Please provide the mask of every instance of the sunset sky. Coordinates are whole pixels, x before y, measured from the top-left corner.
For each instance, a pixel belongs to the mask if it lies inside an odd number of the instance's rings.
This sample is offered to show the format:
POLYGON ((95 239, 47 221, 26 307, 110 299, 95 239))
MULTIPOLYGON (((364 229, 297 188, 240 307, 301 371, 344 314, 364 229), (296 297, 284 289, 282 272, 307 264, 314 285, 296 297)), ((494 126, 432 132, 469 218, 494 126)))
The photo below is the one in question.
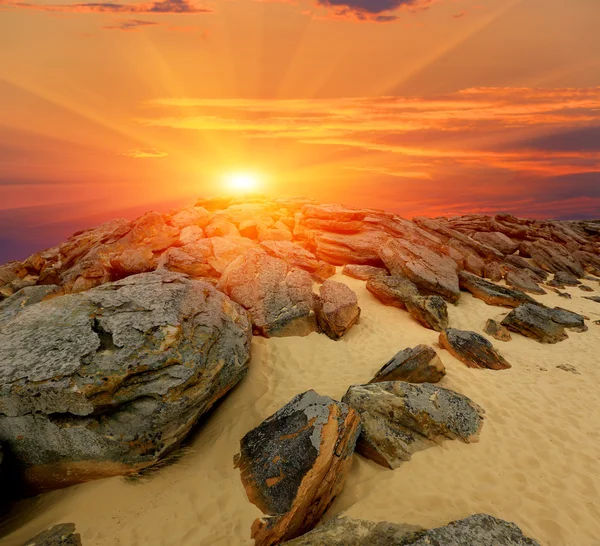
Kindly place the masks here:
POLYGON ((307 195, 320 201, 389 209, 404 216, 507 212, 535 218, 600 218, 600 0, 175 0, 62 3, 58 0, 0 1, 0 264, 62 241, 72 232, 121 215, 130 218, 150 209, 165 210, 229 191, 223 178, 232 173, 252 173, 260 177, 262 192, 275 196, 307 195))

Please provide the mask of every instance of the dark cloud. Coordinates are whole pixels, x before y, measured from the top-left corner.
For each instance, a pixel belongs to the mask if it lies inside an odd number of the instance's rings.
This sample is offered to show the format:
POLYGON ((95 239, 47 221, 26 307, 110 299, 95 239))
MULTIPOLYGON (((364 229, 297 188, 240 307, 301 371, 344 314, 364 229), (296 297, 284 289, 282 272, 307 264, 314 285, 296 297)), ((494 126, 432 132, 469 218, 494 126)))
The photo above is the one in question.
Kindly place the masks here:
POLYGON ((552 134, 526 140, 522 140, 518 143, 520 147, 538 150, 557 151, 600 151, 600 126, 592 126, 568 131, 558 131, 552 134))
POLYGON ((17 8, 54 12, 91 13, 157 13, 184 14, 207 13, 212 12, 212 10, 192 3, 188 0, 163 0, 147 3, 125 4, 112 2, 102 3, 52 4, 12 3, 10 5, 17 8))
POLYGON ((158 25, 159 23, 151 21, 138 20, 134 19, 131 19, 118 22, 113 25, 102 27, 105 29, 110 30, 131 31, 135 31, 140 29, 144 27, 158 25))
POLYGON ((354 11, 371 14, 380 14, 384 12, 396 10, 402 7, 423 5, 429 3, 429 0, 318 0, 318 4, 328 7, 332 7, 347 8, 354 11))

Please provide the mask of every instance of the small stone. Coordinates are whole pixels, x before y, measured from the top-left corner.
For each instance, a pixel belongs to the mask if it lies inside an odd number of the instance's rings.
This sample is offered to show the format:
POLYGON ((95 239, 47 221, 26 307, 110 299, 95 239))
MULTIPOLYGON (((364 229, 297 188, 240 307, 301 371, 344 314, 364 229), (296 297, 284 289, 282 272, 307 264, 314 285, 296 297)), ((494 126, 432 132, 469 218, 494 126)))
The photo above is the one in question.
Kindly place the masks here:
POLYGON ((561 364, 556 366, 558 369, 578 375, 582 375, 581 374, 574 366, 564 363, 566 364, 561 364))
POLYGON ((484 332, 498 340, 506 342, 511 340, 512 337, 508 329, 503 326, 503 325, 492 319, 488 319, 484 328, 484 332))
POLYGON ((593 292, 594 290, 594 289, 586 285, 581 284, 581 285, 578 286, 580 290, 587 292, 593 292))
POLYGON ((435 383, 440 381, 446 374, 446 369, 439 357, 433 348, 425 345, 419 345, 414 348, 408 348, 399 352, 378 371, 370 383, 389 381, 404 381, 412 383, 435 383))
POLYGON ((440 334, 439 342, 441 346, 447 349, 456 358, 469 367, 476 368, 486 368, 496 370, 501 370, 510 368, 511 366, 495 349, 491 343, 484 337, 474 332, 458 330, 449 328, 440 334))
POLYGON ((44 531, 27 541, 23 546, 81 546, 82 544, 80 534, 75 532, 75 524, 69 523, 56 525, 49 529, 44 531))

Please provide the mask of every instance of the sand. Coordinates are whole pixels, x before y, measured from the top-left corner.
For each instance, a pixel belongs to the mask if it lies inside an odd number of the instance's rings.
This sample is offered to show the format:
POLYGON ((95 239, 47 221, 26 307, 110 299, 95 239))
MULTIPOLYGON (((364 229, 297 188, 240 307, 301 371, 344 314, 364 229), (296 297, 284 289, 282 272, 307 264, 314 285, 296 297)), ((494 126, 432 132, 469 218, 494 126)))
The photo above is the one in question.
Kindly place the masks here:
MULTIPOLYGON (((590 316, 588 333, 569 332, 569 339, 556 345, 543 345, 515 334, 509 343, 491 340, 514 367, 508 371, 471 370, 437 346, 438 334, 417 325, 406 312, 380 304, 365 288, 364 282, 337 275, 335 279, 346 283, 357 292, 363 313, 360 323, 339 343, 315 333, 306 338, 265 339, 254 337, 250 374, 216 409, 189 442, 190 449, 182 459, 144 480, 133 482, 119 477, 97 481, 46 494, 23 504, 0 530, 0 546, 20 546, 25 540, 55 523, 74 522, 86 546, 204 546, 251 545, 250 525, 261 512, 248 501, 232 461, 241 437, 297 394, 311 388, 324 395, 341 398, 349 385, 368 381, 379 368, 399 350, 422 343, 434 345, 449 372, 439 385, 464 393, 487 411, 479 443, 469 445, 452 440, 418 453, 394 472, 357 456, 343 493, 334 503, 326 517, 345 511, 358 518, 437 526, 481 511, 517 523, 525 532, 547 546, 594 546, 600 544, 600 327, 592 322, 600 318, 600 305, 581 297, 600 293, 599 283, 589 281, 595 292, 588 295, 577 288, 567 289, 574 299, 566 301, 553 293, 535 298, 550 306, 560 306, 590 316), (576 366, 580 376, 556 368, 564 362, 576 366)), ((487 318, 501 319, 508 310, 489 306, 465 293, 457 306, 449 306, 451 326, 481 332, 487 318)))

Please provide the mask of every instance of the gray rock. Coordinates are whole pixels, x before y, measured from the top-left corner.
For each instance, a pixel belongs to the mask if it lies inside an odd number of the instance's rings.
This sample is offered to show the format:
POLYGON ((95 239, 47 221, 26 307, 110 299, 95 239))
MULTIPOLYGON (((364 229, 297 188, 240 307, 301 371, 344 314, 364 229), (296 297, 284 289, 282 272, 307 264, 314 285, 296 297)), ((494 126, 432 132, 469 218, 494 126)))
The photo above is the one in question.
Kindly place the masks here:
POLYGON ((484 514, 477 514, 461 520, 455 521, 443 527, 427 530, 414 526, 384 522, 377 523, 337 516, 303 536, 286 543, 286 546, 540 546, 539 542, 525 536, 516 524, 484 514))
POLYGON ((449 324, 449 319, 447 305, 444 299, 439 296, 416 296, 407 300, 406 307, 409 312, 422 326, 440 332, 447 328, 449 324))
POLYGON ((584 296, 584 300, 585 299, 592 301, 596 303, 600 303, 600 296, 584 296))
POLYGON ((49 529, 44 531, 27 541, 23 546, 81 546, 82 544, 80 534, 75 532, 75 524, 69 523, 56 525, 49 529))
POLYGON ((42 285, 40 286, 32 286, 24 288, 0 303, 0 324, 5 321, 13 317, 19 313, 25 308, 31 305, 38 303, 47 298, 55 294, 60 294, 61 288, 55 285, 42 285))
POLYGON ((366 265, 352 264, 347 264, 343 269, 342 274, 356 279, 367 281, 373 277, 382 276, 388 276, 389 274, 388 270, 384 268, 366 265))
POLYGON ((362 455, 383 466, 396 468, 409 459, 413 453, 440 443, 443 439, 459 439, 467 443, 476 442, 483 423, 483 410, 466 397, 456 392, 427 383, 416 385, 400 381, 351 386, 342 400, 357 411, 361 419, 362 429, 356 449, 362 455))
POLYGON ((484 328, 484 332, 498 340, 503 341, 510 341, 512 338, 510 333, 508 329, 501 324, 496 321, 492 319, 488 319, 484 328))
POLYGON ((581 375, 579 371, 574 366, 564 363, 566 364, 561 364, 556 366, 557 368, 567 372, 572 373, 576 375, 581 375))
POLYGON ((458 330, 449 328, 440 334, 439 342, 441 346, 448 350, 455 357, 469 367, 478 368, 486 368, 496 370, 501 370, 510 368, 511 366, 495 349, 491 343, 484 337, 474 332, 458 330))
POLYGON ((332 339, 339 340, 359 319, 361 312, 356 294, 346 285, 335 281, 327 280, 321 285, 317 316, 320 329, 332 339))
POLYGON ((547 283, 549 284, 547 285, 559 288, 563 288, 566 286, 577 286, 581 284, 581 282, 576 276, 569 272, 565 271, 560 271, 555 274, 553 279, 547 283))
POLYGON ((216 287, 250 312, 255 332, 266 337, 305 336, 317 329, 315 307, 316 301, 312 289, 313 282, 307 270, 291 269, 286 262, 271 256, 261 250, 252 249, 233 261, 224 272, 216 287))
POLYGON ((546 293, 536 282, 528 270, 522 271, 509 271, 506 275, 506 282, 510 287, 523 292, 541 295, 545 295, 546 293))
POLYGON ((569 311, 557 308, 553 309, 539 305, 526 304, 514 309, 501 323, 510 330, 543 343, 553 344, 568 338, 564 328, 573 329, 580 332, 587 330, 583 316, 569 311))
POLYGON ((578 286, 579 289, 586 292, 592 292, 595 290, 589 286, 582 284, 578 286))
POLYGON ((247 372, 250 353, 251 325, 246 311, 204 282, 191 280, 174 273, 150 273, 131 277, 78 294, 62 296, 27 307, 15 316, 0 323, 0 442, 8 446, 15 458, 24 482, 33 490, 51 489, 97 478, 134 472, 153 464, 181 442, 201 415, 230 390, 247 372))
POLYGON ((332 501, 341 491, 352 463, 352 456, 360 428, 359 416, 347 405, 319 395, 311 390, 297 396, 282 408, 244 436, 240 443, 241 449, 235 460, 235 466, 240 468, 242 481, 250 501, 270 517, 256 520, 252 527, 252 537, 255 541, 255 546, 271 546, 296 537, 312 529, 317 523, 332 501))
POLYGON ((425 345, 419 345, 413 348, 408 348, 399 352, 378 371, 370 382, 371 383, 391 381, 404 381, 412 383, 437 383, 445 376, 446 372, 445 367, 434 349, 425 345))
POLYGON ((492 283, 465 271, 459 273, 460 288, 469 291, 475 297, 482 300, 489 305, 515 308, 524 303, 535 303, 534 299, 522 292, 508 288, 492 283))

